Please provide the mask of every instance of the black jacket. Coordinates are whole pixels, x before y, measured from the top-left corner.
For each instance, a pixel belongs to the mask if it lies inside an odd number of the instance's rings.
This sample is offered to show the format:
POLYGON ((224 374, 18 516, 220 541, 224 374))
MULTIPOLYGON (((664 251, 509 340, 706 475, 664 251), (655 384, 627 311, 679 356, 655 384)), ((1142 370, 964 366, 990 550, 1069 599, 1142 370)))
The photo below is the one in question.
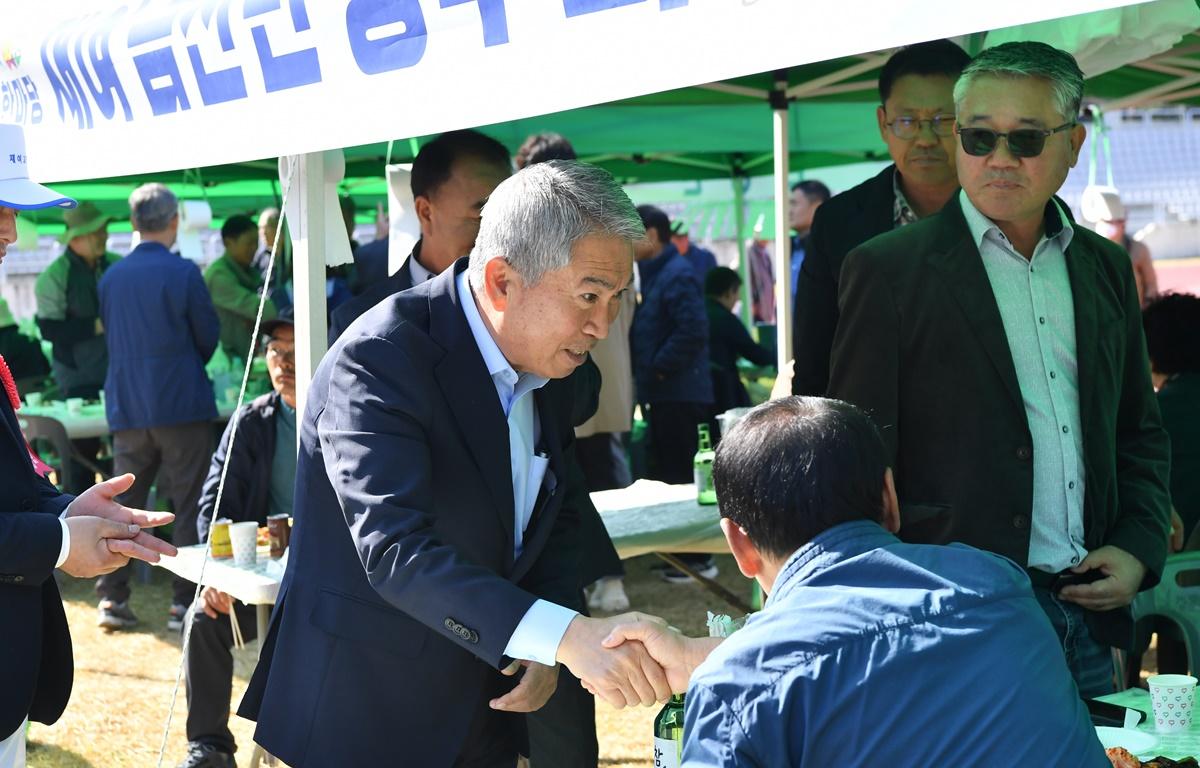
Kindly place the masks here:
POLYGON ((894 165, 890 165, 876 176, 826 201, 815 212, 808 243, 798 282, 793 320, 794 379, 792 393, 802 395, 824 395, 828 386, 830 353, 838 320, 838 284, 843 260, 852 249, 878 235, 891 230, 894 225, 894 165))
MULTIPOLYGON (((901 538, 917 542, 963 542, 1027 564, 1033 496, 1034 454, 1022 396, 1001 316, 984 267, 956 195, 940 213, 874 239, 848 254, 842 269, 839 296, 840 316, 832 354, 829 394, 866 408, 876 420, 890 453, 901 507, 901 538)), ((1157 584, 1165 560, 1167 539, 1169 445, 1152 388, 1133 273, 1124 249, 1078 226, 1065 255, 1074 302, 1080 409, 1085 470, 1084 527, 1086 548, 1114 545, 1136 557, 1147 569, 1143 589, 1157 584)), ((1131 640, 1130 611, 1123 609, 1088 616, 1096 638, 1122 648, 1131 640)))
POLYGON ((0 579, 0 615, 3 629, 0 633, 0 740, 15 732, 25 718, 52 725, 66 708, 72 687, 73 667, 71 639, 57 584, 52 576, 62 543, 62 532, 58 517, 74 497, 60 492, 33 470, 28 449, 7 396, 0 385, 0 579))
POLYGON ((229 462, 229 442, 234 421, 230 420, 215 452, 200 496, 197 526, 200 541, 206 541, 216 505, 218 488, 223 467, 229 464, 220 510, 216 517, 229 519, 236 522, 253 520, 264 526, 268 514, 272 464, 276 445, 275 417, 281 403, 281 395, 272 391, 242 406, 232 458, 229 462))
POLYGON ((714 413, 720 414, 732 408, 750 406, 750 400, 737 368, 737 360, 742 357, 759 366, 771 366, 776 362, 773 353, 755 342, 739 318, 710 297, 705 298, 705 307, 709 331, 709 356, 714 402, 714 413))
POLYGON ((331 347, 350 324, 369 309, 390 296, 413 287, 413 278, 411 270, 411 260, 417 257, 422 241, 417 241, 412 252, 396 272, 382 280, 363 284, 363 292, 339 306, 332 312, 327 341, 331 347))

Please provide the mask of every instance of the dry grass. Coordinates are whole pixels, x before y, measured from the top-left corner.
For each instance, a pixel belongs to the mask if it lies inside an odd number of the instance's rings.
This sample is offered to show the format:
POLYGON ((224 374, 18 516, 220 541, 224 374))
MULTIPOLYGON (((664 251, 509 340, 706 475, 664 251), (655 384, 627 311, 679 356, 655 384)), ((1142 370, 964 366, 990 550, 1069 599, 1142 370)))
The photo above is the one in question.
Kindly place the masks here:
MULTIPOLYGON (((167 573, 153 568, 149 584, 135 583, 131 605, 143 623, 133 631, 107 634, 95 626, 95 599, 90 581, 63 578, 62 591, 74 642, 76 667, 74 691, 66 713, 55 726, 32 725, 29 768, 143 768, 155 766, 180 658, 179 634, 165 630, 166 613, 170 600, 170 583, 167 573)), ((663 616, 689 634, 704 634, 705 610, 726 610, 720 600, 695 585, 669 586, 648 571, 657 559, 649 556, 628 561, 627 590, 635 609, 663 616)), ((598 701, 597 722, 602 767, 611 768, 638 768, 650 764, 652 723, 656 709, 615 710, 598 701)), ((174 766, 184 754, 186 705, 181 685, 163 766, 174 766)), ((236 654, 234 704, 239 701, 253 666, 256 643, 236 654)), ((252 723, 233 716, 230 727, 239 743, 238 762, 242 768, 249 765, 252 723)), ((729 557, 719 558, 722 583, 742 596, 750 590, 729 557)))

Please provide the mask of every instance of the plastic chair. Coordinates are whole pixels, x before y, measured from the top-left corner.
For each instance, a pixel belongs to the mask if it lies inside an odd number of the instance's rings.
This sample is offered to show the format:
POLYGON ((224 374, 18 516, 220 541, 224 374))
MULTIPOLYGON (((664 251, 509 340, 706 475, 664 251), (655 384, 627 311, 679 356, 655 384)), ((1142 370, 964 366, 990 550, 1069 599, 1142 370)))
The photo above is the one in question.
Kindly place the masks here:
POLYGON ((63 423, 51 417, 18 414, 19 423, 26 438, 31 444, 43 441, 51 445, 57 458, 56 469, 61 487, 68 489, 79 487, 74 476, 76 464, 83 466, 93 474, 107 478, 108 474, 93 461, 79 452, 69 438, 63 423))
POLYGON ((1138 594, 1132 605, 1135 621, 1152 616, 1162 616, 1175 622, 1181 629, 1187 649, 1190 669, 1195 672, 1200 664, 1200 551, 1186 551, 1168 556, 1160 583, 1154 589, 1138 594))

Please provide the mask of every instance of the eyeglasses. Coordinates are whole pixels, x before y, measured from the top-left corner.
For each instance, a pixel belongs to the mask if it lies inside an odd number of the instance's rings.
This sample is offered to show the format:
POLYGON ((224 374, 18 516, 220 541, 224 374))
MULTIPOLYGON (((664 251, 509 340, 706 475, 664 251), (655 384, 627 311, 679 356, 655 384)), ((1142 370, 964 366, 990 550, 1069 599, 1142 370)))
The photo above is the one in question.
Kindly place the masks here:
POLYGON ((995 151, 1000 138, 1004 138, 1009 151, 1016 158, 1031 158, 1042 154, 1047 137, 1069 129, 1076 125, 1075 121, 1071 121, 1052 129, 1045 130, 1032 128, 1015 130, 1004 133, 985 128, 961 128, 957 130, 964 151, 969 155, 979 157, 987 156, 995 151))
POLYGON ((289 361, 294 362, 295 357, 294 352, 294 347, 281 347, 272 345, 266 348, 266 359, 277 359, 281 361, 289 361))
POLYGON ((919 118, 911 116, 902 116, 895 118, 890 122, 886 123, 896 137, 903 140, 910 140, 918 136, 925 124, 929 124, 934 134, 941 137, 953 136, 955 116, 950 114, 940 114, 930 118, 919 118))

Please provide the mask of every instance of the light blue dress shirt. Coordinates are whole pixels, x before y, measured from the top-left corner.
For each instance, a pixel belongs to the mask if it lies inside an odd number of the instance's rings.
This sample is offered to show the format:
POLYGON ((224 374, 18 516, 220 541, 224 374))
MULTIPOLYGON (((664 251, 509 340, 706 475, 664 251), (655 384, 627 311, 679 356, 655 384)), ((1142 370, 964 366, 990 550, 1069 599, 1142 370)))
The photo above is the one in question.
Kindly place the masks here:
POLYGON ((1000 313, 1017 377, 1033 445, 1033 501, 1030 544, 1027 566, 1055 573, 1077 565, 1088 554, 1084 544, 1083 510, 1085 477, 1079 391, 1074 304, 1065 253, 1074 233, 1068 218, 1054 204, 1059 226, 1050 225, 1029 260, 1019 253, 996 225, 975 208, 964 191, 959 195, 966 222, 981 256, 1000 313))
MULTIPOLYGON (((456 277, 457 293, 473 337, 491 377, 508 423, 514 508, 514 560, 520 557, 525 533, 548 465, 548 458, 535 452, 540 429, 533 392, 546 384, 548 379, 529 373, 517 373, 505 357, 482 319, 469 284, 468 272, 464 271, 456 277)), ((558 645, 577 612, 539 598, 526 613, 507 644, 504 654, 512 658, 528 660, 552 666, 556 663, 558 645)))

